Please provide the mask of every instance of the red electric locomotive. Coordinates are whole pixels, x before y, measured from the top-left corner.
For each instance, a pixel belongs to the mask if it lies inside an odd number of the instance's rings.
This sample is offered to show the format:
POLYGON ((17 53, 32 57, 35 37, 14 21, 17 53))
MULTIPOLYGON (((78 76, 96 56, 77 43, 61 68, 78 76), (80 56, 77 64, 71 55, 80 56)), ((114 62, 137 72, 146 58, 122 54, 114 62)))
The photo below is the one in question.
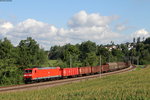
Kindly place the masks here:
POLYGON ((46 67, 44 68, 33 68, 25 69, 24 74, 24 79, 25 83, 31 82, 34 81, 44 80, 53 79, 61 78, 62 76, 62 72, 60 68, 61 67, 46 67))

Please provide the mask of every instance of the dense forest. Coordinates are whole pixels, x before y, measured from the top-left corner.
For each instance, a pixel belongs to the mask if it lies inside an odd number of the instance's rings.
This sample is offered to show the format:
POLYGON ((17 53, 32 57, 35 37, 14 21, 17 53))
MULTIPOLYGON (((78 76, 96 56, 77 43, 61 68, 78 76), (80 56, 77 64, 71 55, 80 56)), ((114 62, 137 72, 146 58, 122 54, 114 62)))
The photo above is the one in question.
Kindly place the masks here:
POLYGON ((94 42, 90 41, 86 41, 79 44, 71 45, 73 44, 67 44, 63 46, 56 45, 51 47, 49 51, 45 51, 44 49, 40 48, 38 43, 33 39, 29 37, 25 40, 21 40, 19 44, 15 47, 11 42, 11 41, 6 38, 0 40, 0 85, 22 84, 23 82, 23 69, 27 68, 38 67, 36 66, 43 67, 51 66, 70 67, 91 66, 95 66, 100 64, 104 64, 110 62, 129 61, 135 64, 150 64, 150 37, 146 39, 141 40, 140 38, 134 38, 132 43, 128 43, 115 45, 112 41, 109 45, 98 45, 94 42), (52 64, 51 64, 50 60, 55 60, 56 62, 52 64))
POLYGON ((140 65, 146 64, 150 64, 150 38, 144 39, 141 40, 140 36, 139 38, 133 38, 133 42, 131 43, 127 42, 127 43, 115 45, 114 42, 109 43, 111 44, 103 45, 97 45, 95 42, 89 41, 82 42, 81 44, 71 45, 73 44, 67 44, 63 46, 57 46, 57 45, 50 48, 49 55, 49 59, 53 59, 58 61, 57 64, 62 67, 67 67, 86 66, 95 66, 101 64, 99 63, 104 64, 110 62, 117 62, 122 61, 127 62, 129 61, 134 64, 142 64, 140 65))
POLYGON ((28 68, 32 66, 40 66, 40 65, 45 63, 48 59, 47 60, 47 55, 45 51, 43 49, 39 48, 39 44, 33 39, 30 37, 29 37, 25 40, 21 40, 18 46, 13 46, 11 42, 6 38, 5 38, 2 40, 0 40, 0 85, 4 85, 19 84, 23 82, 23 69, 28 68))

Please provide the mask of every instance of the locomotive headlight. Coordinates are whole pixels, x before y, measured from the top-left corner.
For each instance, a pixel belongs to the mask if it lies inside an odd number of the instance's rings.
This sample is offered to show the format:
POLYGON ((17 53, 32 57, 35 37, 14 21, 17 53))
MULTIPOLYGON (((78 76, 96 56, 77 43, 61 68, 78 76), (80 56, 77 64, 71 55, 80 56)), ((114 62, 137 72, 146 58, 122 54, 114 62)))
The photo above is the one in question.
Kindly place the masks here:
POLYGON ((32 76, 32 74, 28 74, 30 75, 23 75, 26 76, 32 76))

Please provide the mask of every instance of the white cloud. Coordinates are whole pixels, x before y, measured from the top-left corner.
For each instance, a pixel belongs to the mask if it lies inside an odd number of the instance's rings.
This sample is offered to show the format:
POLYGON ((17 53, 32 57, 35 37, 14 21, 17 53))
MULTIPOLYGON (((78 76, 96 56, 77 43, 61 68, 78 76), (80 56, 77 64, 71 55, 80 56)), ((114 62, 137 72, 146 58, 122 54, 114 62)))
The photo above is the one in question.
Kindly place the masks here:
POLYGON ((14 28, 13 24, 10 22, 2 20, 1 22, 0 20, 0 37, 2 37, 6 36, 6 34, 14 28))
POLYGON ((48 49, 53 45, 63 45, 67 43, 72 43, 74 44, 89 40, 96 42, 100 44, 104 44, 109 43, 112 41, 116 42, 114 43, 121 43, 119 42, 123 41, 123 35, 119 33, 115 32, 112 31, 109 25, 110 23, 118 18, 117 16, 103 16, 97 13, 95 13, 89 14, 84 11, 81 11, 76 14, 69 20, 67 25, 70 26, 66 29, 62 28, 57 28, 56 26, 52 25, 33 19, 28 19, 17 24, 13 24, 10 22, 0 23, 0 38, 7 37, 16 45, 19 41, 23 39, 26 39, 26 37, 32 37, 36 40, 37 40, 40 45, 46 49, 48 49))
POLYGON ((96 27, 94 26, 89 28, 85 27, 83 29, 83 27, 75 29, 72 29, 72 31, 69 31, 68 37, 72 39, 75 39, 81 41, 90 40, 100 43, 110 43, 110 40, 112 40, 120 37, 121 35, 117 33, 113 32, 107 27, 96 27))
POLYGON ((125 22, 119 23, 115 26, 116 31, 120 31, 119 32, 128 30, 129 29, 133 29, 135 27, 133 26, 127 25, 130 23, 127 21, 123 21, 125 22))
POLYGON ((132 34, 132 37, 139 37, 144 38, 142 37, 146 38, 150 36, 150 32, 148 32, 148 31, 144 29, 139 29, 141 30, 138 30, 132 34))
POLYGON ((124 25, 120 24, 121 25, 117 25, 116 28, 118 31, 122 31, 127 29, 128 28, 124 25))
POLYGON ((34 20, 35 19, 28 19, 26 20, 22 22, 21 22, 16 26, 15 30, 17 33, 21 32, 19 33, 23 33, 27 35, 35 35, 38 36, 36 35, 43 37, 51 36, 55 34, 57 30, 57 28, 55 26, 51 25, 49 25, 49 24, 34 20))
POLYGON ((87 14, 85 11, 80 11, 80 12, 74 15, 68 22, 68 26, 72 28, 82 27, 86 27, 99 26, 106 26, 107 25, 114 20, 118 19, 118 16, 102 16, 98 13, 87 14))
POLYGON ((12 24, 9 22, 5 22, 5 24, 4 22, 2 26, 1 24, 1 28, 8 29, 12 29, 13 28, 13 24, 12 24))

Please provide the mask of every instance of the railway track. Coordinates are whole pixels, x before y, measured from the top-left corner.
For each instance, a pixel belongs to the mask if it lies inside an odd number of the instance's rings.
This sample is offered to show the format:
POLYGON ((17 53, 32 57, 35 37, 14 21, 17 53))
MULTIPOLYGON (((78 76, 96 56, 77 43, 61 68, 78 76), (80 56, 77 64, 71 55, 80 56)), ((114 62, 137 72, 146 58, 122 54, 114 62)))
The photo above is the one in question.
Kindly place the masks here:
POLYGON ((80 77, 65 79, 50 81, 38 83, 30 84, 16 85, 14 86, 0 87, 0 93, 5 92, 21 91, 26 90, 33 89, 31 90, 36 89, 45 88, 59 85, 71 83, 76 82, 87 80, 95 78, 102 77, 114 74, 122 73, 126 72, 131 71, 135 68, 135 66, 131 66, 125 69, 120 70, 112 72, 104 73, 100 74, 96 74, 88 76, 80 77))

